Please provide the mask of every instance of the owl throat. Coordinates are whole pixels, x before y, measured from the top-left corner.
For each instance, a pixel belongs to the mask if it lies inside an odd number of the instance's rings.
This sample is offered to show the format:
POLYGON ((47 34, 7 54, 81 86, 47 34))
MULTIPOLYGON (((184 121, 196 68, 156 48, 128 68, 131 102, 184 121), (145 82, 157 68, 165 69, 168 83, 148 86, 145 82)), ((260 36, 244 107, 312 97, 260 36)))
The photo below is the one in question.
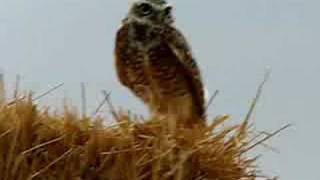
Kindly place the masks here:
POLYGON ((129 43, 131 47, 139 49, 140 51, 144 51, 145 52, 152 48, 153 47, 158 46, 161 40, 162 27, 155 27, 149 24, 133 23, 131 23, 129 27, 129 43))

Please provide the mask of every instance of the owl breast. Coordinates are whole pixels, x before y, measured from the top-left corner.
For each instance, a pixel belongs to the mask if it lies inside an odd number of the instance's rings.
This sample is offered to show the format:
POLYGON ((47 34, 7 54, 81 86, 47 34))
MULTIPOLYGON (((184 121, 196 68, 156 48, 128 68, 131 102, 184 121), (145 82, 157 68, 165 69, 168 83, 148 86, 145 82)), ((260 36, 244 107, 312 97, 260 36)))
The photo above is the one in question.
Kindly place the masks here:
POLYGON ((170 49, 167 44, 162 42, 156 38, 152 40, 147 42, 141 41, 135 41, 127 43, 131 46, 127 47, 122 54, 126 54, 126 58, 122 58, 125 62, 126 67, 127 71, 127 75, 129 83, 137 96, 141 97, 144 101, 151 102, 149 101, 157 102, 161 102, 165 99, 169 99, 173 97, 185 95, 188 91, 187 85, 184 79, 181 67, 174 54, 170 49))
POLYGON ((181 67, 174 54, 171 50, 166 43, 159 43, 158 45, 153 47, 149 50, 147 54, 149 62, 149 67, 151 72, 150 76, 152 77, 152 81, 157 85, 157 90, 161 98, 167 98, 185 95, 188 91, 187 85, 184 79, 181 67))

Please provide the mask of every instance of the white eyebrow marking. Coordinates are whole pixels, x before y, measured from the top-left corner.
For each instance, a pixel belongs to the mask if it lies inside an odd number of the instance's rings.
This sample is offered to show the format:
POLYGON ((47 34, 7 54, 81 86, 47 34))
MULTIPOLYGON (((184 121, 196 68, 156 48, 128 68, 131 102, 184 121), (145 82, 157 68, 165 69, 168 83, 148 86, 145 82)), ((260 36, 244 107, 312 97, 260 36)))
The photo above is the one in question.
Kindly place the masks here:
POLYGON ((143 3, 147 3, 152 5, 152 6, 158 10, 161 10, 169 6, 173 7, 172 6, 172 5, 168 3, 166 3, 162 5, 161 5, 154 3, 151 2, 146 0, 141 0, 138 2, 135 3, 138 4, 138 5, 143 3))

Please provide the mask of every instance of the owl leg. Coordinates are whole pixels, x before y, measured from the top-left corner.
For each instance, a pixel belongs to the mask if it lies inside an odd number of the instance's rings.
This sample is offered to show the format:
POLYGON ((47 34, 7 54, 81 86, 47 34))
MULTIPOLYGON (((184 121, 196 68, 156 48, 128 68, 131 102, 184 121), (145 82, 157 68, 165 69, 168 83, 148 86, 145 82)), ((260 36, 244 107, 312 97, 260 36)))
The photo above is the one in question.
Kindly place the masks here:
POLYGON ((184 116, 183 110, 186 104, 183 104, 182 101, 181 97, 175 97, 171 98, 164 98, 168 100, 165 101, 166 104, 164 104, 167 118, 167 122, 168 128, 171 133, 173 133, 176 131, 177 125, 184 121, 185 117, 184 116))
POLYGON ((192 126, 198 122, 199 122, 199 118, 195 111, 194 104, 192 98, 192 96, 188 94, 186 94, 186 95, 178 97, 176 97, 168 103, 168 114, 174 118, 179 124, 182 124, 188 126, 192 126))
POLYGON ((162 113, 161 114, 160 106, 158 102, 159 102, 155 96, 152 92, 151 88, 147 86, 143 85, 136 85, 135 88, 135 93, 138 97, 142 99, 143 101, 148 107, 151 114, 152 119, 154 118, 158 118, 160 117, 162 113))
POLYGON ((152 118, 155 119, 155 118, 159 120, 163 121, 168 118, 168 114, 166 108, 160 104, 159 105, 159 101, 155 100, 155 98, 150 99, 152 100, 149 105, 149 109, 151 113, 152 118))

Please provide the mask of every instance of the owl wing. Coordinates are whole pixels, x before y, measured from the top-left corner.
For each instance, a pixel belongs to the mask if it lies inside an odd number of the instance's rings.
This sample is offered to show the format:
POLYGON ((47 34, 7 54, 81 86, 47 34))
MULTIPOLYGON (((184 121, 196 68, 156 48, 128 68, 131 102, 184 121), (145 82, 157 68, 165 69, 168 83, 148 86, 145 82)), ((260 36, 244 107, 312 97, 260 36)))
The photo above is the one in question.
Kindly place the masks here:
POLYGON ((181 65, 183 69, 185 78, 186 79, 190 89, 192 96, 194 102, 196 106, 196 110, 202 118, 203 117, 205 116, 205 107, 204 90, 201 78, 200 71, 196 62, 192 56, 191 50, 187 42, 181 32, 180 32, 176 29, 172 27, 169 27, 168 32, 164 33, 165 38, 164 38, 166 42, 170 48, 177 57, 177 59, 181 65))
POLYGON ((127 41, 128 27, 127 25, 123 25, 117 32, 116 36, 115 49, 115 64, 116 70, 118 77, 119 80, 124 86, 129 87, 130 87, 130 83, 128 77, 128 73, 125 66, 125 62, 129 60, 129 56, 128 58, 127 55, 124 51, 126 51, 128 45, 127 41))

